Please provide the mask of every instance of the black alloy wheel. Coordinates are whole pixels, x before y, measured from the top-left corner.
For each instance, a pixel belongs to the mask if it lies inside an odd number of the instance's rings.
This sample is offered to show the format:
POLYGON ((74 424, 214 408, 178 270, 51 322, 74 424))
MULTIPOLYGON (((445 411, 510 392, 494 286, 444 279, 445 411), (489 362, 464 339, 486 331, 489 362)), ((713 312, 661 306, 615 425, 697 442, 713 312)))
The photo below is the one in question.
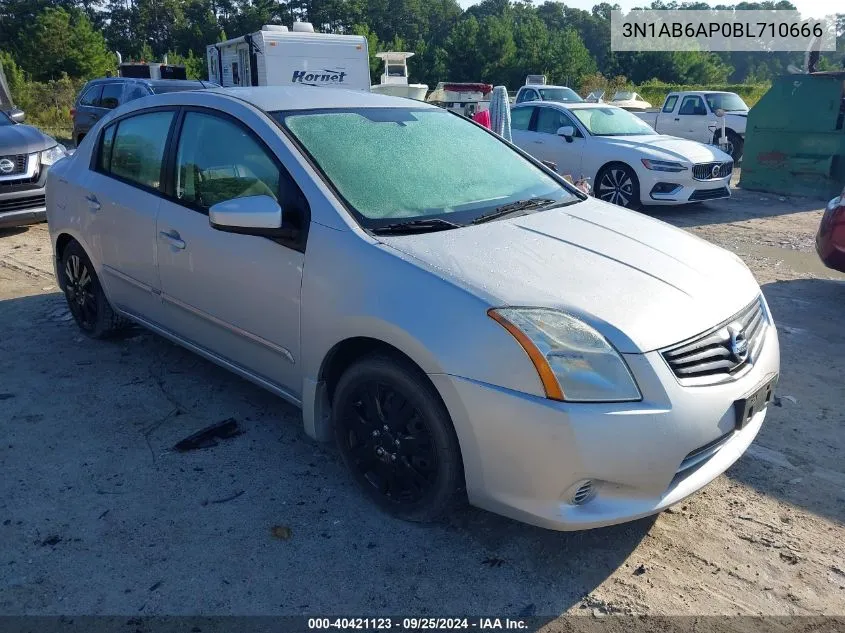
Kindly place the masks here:
POLYGON ((440 517, 453 505, 464 483, 458 442, 451 421, 439 396, 425 375, 401 360, 382 356, 371 356, 356 363, 345 372, 335 389, 332 412, 336 440, 344 461, 363 490, 385 510, 407 520, 430 521, 440 517))
POLYGON ((105 338, 125 325, 124 319, 117 315, 108 302, 92 264, 81 245, 75 240, 66 245, 60 262, 59 273, 59 283, 65 295, 69 310, 78 326, 85 334, 93 338, 105 338))

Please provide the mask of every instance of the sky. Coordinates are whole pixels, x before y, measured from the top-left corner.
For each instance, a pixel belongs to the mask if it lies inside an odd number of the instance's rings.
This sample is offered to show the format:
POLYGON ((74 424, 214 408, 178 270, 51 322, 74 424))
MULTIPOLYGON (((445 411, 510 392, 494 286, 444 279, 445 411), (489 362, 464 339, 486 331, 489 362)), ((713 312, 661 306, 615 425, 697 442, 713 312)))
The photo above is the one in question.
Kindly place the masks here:
MULTIPOLYGON (((822 17, 842 11, 843 0, 791 0, 804 17, 822 17)), ((606 0, 610 4, 618 3, 624 12, 634 7, 650 6, 650 0, 614 0, 606 0)), ((590 10, 594 5, 599 4, 601 0, 564 0, 565 5, 575 8, 590 10)), ((465 8, 477 3, 478 0, 458 0, 460 5, 465 8)), ((734 0, 720 0, 711 4, 735 4, 734 0)), ((535 5, 541 4, 543 0, 536 0, 535 5)))

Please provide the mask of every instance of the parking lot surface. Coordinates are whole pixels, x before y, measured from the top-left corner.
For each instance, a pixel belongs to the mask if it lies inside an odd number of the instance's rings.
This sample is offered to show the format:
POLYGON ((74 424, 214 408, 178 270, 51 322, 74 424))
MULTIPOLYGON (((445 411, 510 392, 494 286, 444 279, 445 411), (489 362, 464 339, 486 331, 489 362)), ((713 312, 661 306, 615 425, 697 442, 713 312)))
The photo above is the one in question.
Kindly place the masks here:
POLYGON ((821 213, 822 201, 737 191, 734 199, 649 213, 736 252, 751 267, 768 299, 779 330, 783 369, 775 400, 758 439, 734 467, 701 492, 660 516, 623 526, 578 533, 548 532, 467 507, 439 525, 409 525, 378 512, 353 485, 332 445, 317 444, 304 435, 298 411, 272 395, 153 334, 135 328, 114 342, 91 341, 78 333, 54 280, 47 225, 0 232, 0 473, 0 614, 250 614, 420 615, 487 614, 555 617, 561 614, 845 614, 845 277, 822 267, 812 247, 821 213), (206 449, 182 453, 171 450, 178 441, 207 425, 233 417, 243 433, 206 449))

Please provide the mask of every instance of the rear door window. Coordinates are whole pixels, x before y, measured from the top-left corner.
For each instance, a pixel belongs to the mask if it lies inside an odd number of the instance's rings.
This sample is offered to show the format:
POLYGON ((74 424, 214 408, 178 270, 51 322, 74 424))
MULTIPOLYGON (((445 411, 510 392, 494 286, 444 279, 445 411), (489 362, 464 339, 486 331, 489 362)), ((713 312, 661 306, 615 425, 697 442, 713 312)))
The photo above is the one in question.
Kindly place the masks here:
POLYGON ((122 82, 107 83, 103 87, 102 93, 99 101, 99 105, 104 108, 113 109, 119 106, 122 102, 121 98, 122 96, 124 86, 122 82))
POLYGON ((106 129, 103 134, 98 159, 98 170, 128 182, 148 189, 159 190, 161 185, 161 175, 166 144, 174 113, 170 111, 148 112, 123 119, 106 129))
POLYGON ((529 129, 532 115, 535 109, 534 107, 521 107, 512 109, 511 114, 511 126, 513 130, 519 130, 524 131, 529 129))
POLYGON ((97 106, 99 102, 102 91, 102 85, 97 85, 91 87, 84 92, 80 98, 79 105, 82 106, 97 106))

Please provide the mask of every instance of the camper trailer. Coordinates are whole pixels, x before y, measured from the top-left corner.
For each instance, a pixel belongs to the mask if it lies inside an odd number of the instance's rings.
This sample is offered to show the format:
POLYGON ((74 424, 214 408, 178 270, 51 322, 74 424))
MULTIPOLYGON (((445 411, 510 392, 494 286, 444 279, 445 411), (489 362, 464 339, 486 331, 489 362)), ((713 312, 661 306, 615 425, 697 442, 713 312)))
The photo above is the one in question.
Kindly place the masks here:
POLYGON ((267 24, 258 32, 208 46, 207 59, 210 80, 227 87, 238 86, 264 86, 305 85, 370 91, 369 55, 367 39, 362 36, 316 33, 310 23, 296 22, 290 30, 285 26, 267 24))

